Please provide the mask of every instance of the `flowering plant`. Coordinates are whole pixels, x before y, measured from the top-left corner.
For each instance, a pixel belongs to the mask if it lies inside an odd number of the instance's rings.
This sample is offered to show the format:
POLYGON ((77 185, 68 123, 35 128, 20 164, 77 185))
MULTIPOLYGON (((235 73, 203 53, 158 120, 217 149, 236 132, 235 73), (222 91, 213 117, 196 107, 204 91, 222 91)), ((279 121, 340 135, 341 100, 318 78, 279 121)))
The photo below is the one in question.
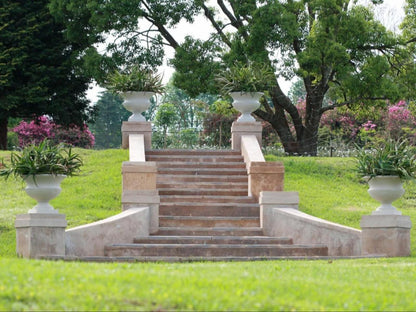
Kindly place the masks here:
POLYGON ((78 147, 87 148, 91 148, 94 146, 95 140, 87 125, 80 127, 76 125, 73 125, 66 127, 57 124, 52 121, 48 117, 43 115, 29 122, 23 121, 18 124, 12 131, 18 134, 19 144, 21 148, 31 144, 38 144, 47 139, 48 139, 55 144, 63 143, 78 147))

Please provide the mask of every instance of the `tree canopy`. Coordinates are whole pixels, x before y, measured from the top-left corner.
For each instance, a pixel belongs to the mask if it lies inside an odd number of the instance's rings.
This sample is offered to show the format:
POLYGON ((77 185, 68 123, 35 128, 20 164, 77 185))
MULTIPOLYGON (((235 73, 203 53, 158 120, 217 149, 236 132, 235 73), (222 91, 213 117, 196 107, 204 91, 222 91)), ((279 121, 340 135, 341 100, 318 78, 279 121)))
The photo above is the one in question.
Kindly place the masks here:
MULTIPOLYGON (((321 117, 327 111, 341 106, 370 105, 400 98, 410 98, 414 96, 415 66, 415 0, 408 0, 402 36, 392 33, 376 20, 370 6, 358 5, 356 1, 342 0, 256 0, 239 1, 231 0, 206 1, 202 0, 128 0, 119 1, 51 0, 52 12, 66 24, 69 37, 75 40, 87 41, 91 43, 102 42, 109 36, 115 39, 107 45, 108 51, 101 60, 101 64, 116 66, 123 63, 144 62, 157 66, 162 62, 164 47, 169 46, 175 49, 176 55, 172 62, 176 70, 175 84, 192 95, 202 92, 215 92, 213 80, 218 72, 238 62, 246 63, 253 62, 265 64, 275 72, 275 79, 265 92, 269 96, 255 113, 258 117, 270 123, 277 132, 287 152, 316 155, 317 133, 321 117), (214 31, 208 41, 188 37, 182 43, 174 36, 172 30, 182 19, 192 23, 197 14, 203 14, 214 31), (306 113, 303 117, 279 84, 279 78, 291 79, 295 77, 300 78, 306 91, 306 113), (325 95, 330 95, 331 102, 324 102, 325 95)), ((374 0, 374 4, 382 2, 374 0)))
POLYGON ((80 44, 70 43, 63 35, 63 25, 55 22, 48 9, 49 0, 29 1, 18 0, 12 1, 0 0, 0 149, 5 149, 7 145, 7 126, 9 117, 30 118, 46 114, 52 117, 57 124, 81 124, 88 118, 88 101, 85 97, 85 92, 88 88, 89 80, 81 69, 82 61, 79 57, 80 44))

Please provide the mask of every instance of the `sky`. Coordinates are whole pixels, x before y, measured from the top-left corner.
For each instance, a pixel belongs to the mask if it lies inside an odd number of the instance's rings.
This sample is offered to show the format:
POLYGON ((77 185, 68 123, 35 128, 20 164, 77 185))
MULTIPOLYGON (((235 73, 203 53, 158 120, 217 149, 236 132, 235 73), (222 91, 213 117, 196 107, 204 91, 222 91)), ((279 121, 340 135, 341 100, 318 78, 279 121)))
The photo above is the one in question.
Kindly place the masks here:
MULTIPOLYGON (((405 4, 405 0, 385 0, 383 4, 379 5, 376 10, 376 17, 380 19, 390 30, 397 31, 401 21, 404 17, 403 5, 405 4)), ((209 34, 213 30, 208 26, 203 26, 208 24, 204 16, 199 16, 193 25, 184 22, 179 24, 176 28, 172 30, 173 36, 180 42, 188 35, 202 39, 208 39, 209 34)), ((168 47, 166 51, 166 58, 163 66, 159 68, 159 72, 163 75, 165 84, 169 80, 174 70, 167 64, 167 60, 173 57, 173 48, 168 47)), ((98 100, 99 92, 106 90, 103 89, 94 84, 91 84, 90 88, 87 92, 87 97, 93 104, 98 100)), ((291 86, 291 81, 279 80, 283 91, 288 92, 291 86)), ((358 2, 368 3, 368 0, 361 0, 358 2)))

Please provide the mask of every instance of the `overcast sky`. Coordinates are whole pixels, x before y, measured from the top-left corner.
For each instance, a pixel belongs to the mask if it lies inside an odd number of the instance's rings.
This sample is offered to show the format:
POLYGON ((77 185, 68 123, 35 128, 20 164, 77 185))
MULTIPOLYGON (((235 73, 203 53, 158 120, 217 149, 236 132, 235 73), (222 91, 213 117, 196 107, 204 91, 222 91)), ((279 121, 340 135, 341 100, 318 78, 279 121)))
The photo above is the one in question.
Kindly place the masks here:
MULTIPOLYGON (((380 19, 387 27, 393 31, 398 31, 400 23, 404 17, 403 5, 405 4, 405 0, 385 0, 383 4, 377 6, 376 11, 376 17, 380 19)), ((193 37, 197 37, 201 39, 208 39, 209 35, 212 30, 207 23, 206 19, 201 16, 197 18, 195 23, 191 26, 187 23, 182 23, 172 31, 173 35, 179 42, 189 35, 193 37)), ((173 49, 169 47, 166 52, 166 56, 165 65, 158 70, 164 75, 164 82, 168 81, 173 73, 173 69, 167 65, 167 59, 172 58, 173 56, 173 49)), ((105 90, 93 84, 87 93, 87 97, 94 104, 98 99, 99 92, 105 90)), ((286 93, 290 89, 291 83, 290 81, 280 81, 282 88, 286 93)), ((368 3, 368 0, 362 0, 358 2, 368 3)))

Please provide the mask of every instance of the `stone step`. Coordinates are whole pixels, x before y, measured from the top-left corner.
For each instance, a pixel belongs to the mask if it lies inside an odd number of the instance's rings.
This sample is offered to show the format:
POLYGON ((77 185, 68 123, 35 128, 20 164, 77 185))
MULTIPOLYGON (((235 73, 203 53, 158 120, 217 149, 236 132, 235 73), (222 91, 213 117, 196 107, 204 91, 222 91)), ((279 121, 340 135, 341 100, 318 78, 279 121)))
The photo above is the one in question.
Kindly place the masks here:
POLYGON ((156 235, 175 236, 263 236, 263 230, 259 227, 247 227, 243 228, 239 227, 181 227, 160 227, 156 235))
POLYGON ((260 209, 259 205, 255 203, 245 204, 223 203, 161 203, 159 210, 159 214, 162 216, 228 216, 257 217, 260 215, 260 209))
POLYGON ((274 244, 281 245, 285 244, 289 245, 294 243, 291 238, 281 237, 250 236, 151 236, 149 237, 138 237, 134 239, 134 243, 139 244, 274 244))
POLYGON ((247 188, 241 189, 230 189, 226 188, 220 189, 204 189, 178 188, 183 186, 178 184, 177 188, 159 188, 159 195, 191 195, 196 196, 198 195, 203 196, 210 195, 214 195, 221 196, 219 195, 232 196, 247 196, 248 192, 247 188))
POLYGON ((146 154, 146 161, 165 162, 170 162, 168 163, 177 162, 184 162, 205 163, 212 163, 235 162, 243 162, 243 157, 236 155, 213 156, 207 155, 152 155, 146 154))
POLYGON ((254 245, 248 244, 118 244, 105 247, 105 255, 110 257, 127 256, 161 256, 176 257, 180 256, 191 257, 219 257, 223 256, 232 257, 260 257, 279 256, 283 257, 292 256, 328 256, 328 247, 321 245, 315 245, 311 246, 303 245, 280 245, 258 244, 254 245))
POLYGON ((241 152, 240 151, 230 150, 217 150, 199 149, 195 150, 185 149, 161 149, 157 150, 147 150, 146 153, 148 155, 201 155, 222 156, 232 155, 233 156, 241 156, 241 152))
POLYGON ((171 182, 177 183, 178 182, 212 182, 225 183, 229 182, 248 183, 248 178, 247 174, 243 175, 236 175, 232 176, 224 175, 196 175, 176 174, 172 173, 168 174, 164 173, 165 174, 158 174, 157 179, 157 183, 161 183, 166 182, 170 183, 171 182))
POLYGON ((159 226, 162 227, 243 227, 260 227, 260 217, 229 217, 197 216, 159 216, 159 226))
POLYGON ((201 202, 206 203, 233 203, 237 204, 242 203, 256 203, 255 198, 246 196, 225 196, 203 195, 160 195, 160 203, 172 203, 176 202, 187 203, 201 202))
POLYGON ((183 175, 213 175, 218 176, 225 175, 227 176, 232 175, 236 175, 247 176, 247 172, 246 169, 238 168, 220 168, 222 169, 214 168, 172 168, 158 168, 158 174, 183 175))
POLYGON ((157 162, 157 167, 160 168, 207 168, 205 169, 214 168, 212 169, 224 168, 237 169, 235 168, 242 169, 246 169, 246 167, 245 163, 241 162, 196 162, 198 163, 192 162, 183 162, 177 161, 179 162, 157 162))
POLYGON ((243 257, 228 256, 214 257, 190 257, 178 256, 174 257, 158 256, 120 256, 116 257, 104 256, 87 256, 83 257, 69 256, 41 256, 40 259, 55 261, 65 261, 88 262, 92 262, 101 263, 105 262, 124 263, 134 263, 157 262, 178 263, 201 262, 232 262, 255 261, 291 260, 337 260, 369 258, 378 258, 385 257, 385 255, 370 255, 368 256, 350 256, 352 257, 344 256, 340 257, 332 256, 271 256, 263 257, 265 256, 243 257))
POLYGON ((183 189, 187 188, 192 189, 238 189, 242 190, 243 189, 248 190, 248 182, 186 182, 186 181, 182 183, 172 182, 174 183, 166 182, 157 182, 157 189, 169 189, 176 188, 183 189))

